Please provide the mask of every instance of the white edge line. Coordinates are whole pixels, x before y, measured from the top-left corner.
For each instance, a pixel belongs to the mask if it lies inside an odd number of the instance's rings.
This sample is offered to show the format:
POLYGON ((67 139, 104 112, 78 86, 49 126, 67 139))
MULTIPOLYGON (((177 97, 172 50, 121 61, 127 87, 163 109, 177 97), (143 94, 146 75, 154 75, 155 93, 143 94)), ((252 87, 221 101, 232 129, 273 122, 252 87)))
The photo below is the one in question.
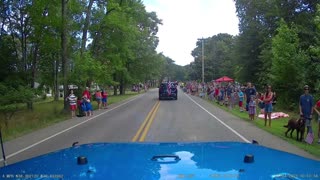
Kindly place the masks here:
POLYGON ((207 113, 213 117, 219 122, 235 134, 239 137, 244 141, 248 143, 249 143, 251 142, 235 130, 221 120, 210 112, 203 107, 199 104, 186 94, 184 93, 187 97, 202 109, 207 112, 207 113))
MULTIPOLYGON (((8 159, 27 150, 46 141, 55 137, 76 127, 81 125, 94 119, 98 117, 111 111, 129 103, 130 102, 142 96, 143 95, 138 95, 138 96, 133 98, 129 100, 124 103, 117 106, 102 113, 92 117, 82 122, 68 128, 64 130, 50 136, 44 139, 26 147, 14 153, 10 154, 7 157, 6 155, 6 159, 8 159)), ((5 159, 1 158, 0 161, 2 161, 5 159)))

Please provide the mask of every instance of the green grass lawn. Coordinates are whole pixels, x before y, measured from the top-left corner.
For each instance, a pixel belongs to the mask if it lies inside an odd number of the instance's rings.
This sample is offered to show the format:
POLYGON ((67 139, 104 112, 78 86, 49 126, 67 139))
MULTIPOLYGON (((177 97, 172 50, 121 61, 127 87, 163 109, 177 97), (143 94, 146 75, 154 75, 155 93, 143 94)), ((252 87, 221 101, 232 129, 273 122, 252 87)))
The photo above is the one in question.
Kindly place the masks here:
MULTIPOLYGON (((288 112, 277 109, 276 108, 277 113, 278 111, 287 113, 291 117, 287 118, 283 118, 277 119, 272 120, 272 123, 271 128, 267 127, 264 126, 264 119, 262 119, 257 117, 256 116, 254 121, 250 120, 247 112, 240 112, 240 111, 237 105, 233 110, 231 110, 224 106, 222 106, 213 101, 207 100, 208 101, 214 105, 238 117, 246 121, 254 124, 258 127, 274 135, 279 137, 296 146, 318 157, 320 157, 320 144, 317 143, 318 139, 317 135, 318 129, 318 125, 316 120, 313 120, 313 124, 312 124, 314 135, 315 136, 313 144, 310 145, 304 142, 299 142, 295 140, 296 136, 296 131, 294 131, 293 136, 293 138, 285 137, 285 132, 288 128, 282 127, 287 124, 288 120, 293 117, 298 119, 299 115, 292 112, 288 112)), ((305 135, 306 137, 306 132, 305 135)))
MULTIPOLYGON (((34 111, 29 111, 24 107, 13 115, 8 124, 8 128, 4 127, 3 120, 1 122, 2 130, 2 134, 5 142, 6 141, 13 139, 38 129, 43 128, 58 122, 66 120, 71 118, 71 113, 65 113, 62 111, 63 107, 63 100, 55 101, 48 99, 42 102, 38 102, 34 103, 34 111)), ((115 103, 125 100, 133 96, 137 95, 139 93, 126 91, 126 95, 119 95, 115 96, 111 95, 108 98, 108 105, 115 103)), ((97 105, 96 101, 92 101, 93 109, 97 109, 97 105)), ((0 118, 3 119, 3 117, 1 114, 0 118)))

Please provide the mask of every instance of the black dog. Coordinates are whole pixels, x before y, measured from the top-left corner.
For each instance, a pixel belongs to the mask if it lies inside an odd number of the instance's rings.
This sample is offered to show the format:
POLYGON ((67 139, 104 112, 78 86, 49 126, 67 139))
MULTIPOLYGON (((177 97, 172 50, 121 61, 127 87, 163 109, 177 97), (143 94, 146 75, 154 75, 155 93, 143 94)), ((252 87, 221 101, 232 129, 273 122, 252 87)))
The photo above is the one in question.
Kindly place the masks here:
POLYGON ((283 126, 288 128, 288 129, 285 133, 285 134, 287 138, 287 134, 290 130, 291 132, 290 134, 291 136, 292 139, 292 134, 295 129, 297 132, 297 139, 298 141, 302 141, 304 137, 305 127, 305 122, 303 118, 300 118, 296 120, 295 119, 291 119, 289 120, 287 125, 283 126), (300 133, 300 138, 299 136, 300 133))

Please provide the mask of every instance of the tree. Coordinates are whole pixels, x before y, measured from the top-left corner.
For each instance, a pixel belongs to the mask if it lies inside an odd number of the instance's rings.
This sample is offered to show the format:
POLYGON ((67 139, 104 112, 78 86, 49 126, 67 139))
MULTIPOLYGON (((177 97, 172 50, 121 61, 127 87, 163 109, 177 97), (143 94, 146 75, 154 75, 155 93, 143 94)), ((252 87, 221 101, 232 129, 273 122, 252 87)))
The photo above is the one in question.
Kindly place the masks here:
POLYGON ((277 30, 277 35, 273 38, 272 43, 272 61, 270 78, 272 78, 273 86, 277 87, 277 93, 286 98, 281 98, 281 102, 286 105, 291 105, 292 103, 296 103, 300 93, 301 93, 302 86, 306 83, 305 78, 307 73, 305 65, 307 64, 308 59, 304 51, 301 50, 299 46, 299 40, 297 32, 294 28, 289 28, 285 22, 281 19, 279 27, 277 30))
POLYGON ((310 44, 309 51, 310 57, 310 61, 308 65, 310 74, 309 72, 307 75, 307 79, 309 80, 308 84, 314 84, 314 88, 317 92, 318 91, 320 90, 320 74, 319 76, 320 68, 320 5, 318 5, 317 8, 317 12, 313 20, 314 20, 314 24, 316 27, 315 34, 313 38, 314 39, 314 43, 312 44, 310 44))
POLYGON ((112 74, 113 79, 112 80, 115 94, 117 94, 118 87, 120 90, 120 94, 124 94, 126 85, 132 83, 144 82, 153 71, 157 71, 153 64, 156 53, 155 49, 157 45, 157 39, 156 35, 157 31, 157 27, 161 22, 153 12, 147 13, 141 1, 119 1, 116 0, 108 2, 108 8, 112 10, 112 13, 102 15, 97 13, 92 19, 103 19, 100 21, 93 21, 100 23, 92 25, 91 33, 93 38, 93 42, 90 46, 90 50, 92 53, 94 58, 109 66, 110 67, 108 73, 112 74))
POLYGON ((89 3, 87 8, 85 12, 85 20, 83 28, 82 37, 81 45, 80 50, 81 56, 82 56, 85 49, 85 48, 87 41, 87 35, 90 23, 91 15, 91 11, 94 1, 95 0, 89 0, 89 3))
MULTIPOLYGON (((16 82, 18 81, 7 81, 5 82, 1 82, 0 85, 0 92, 2 96, 0 100, 0 113, 2 113, 4 118, 3 120, 6 128, 8 128, 8 124, 10 119, 11 119, 15 112, 17 112, 19 108, 18 109, 19 104, 24 103, 31 102, 34 96, 34 93, 31 88, 27 86, 22 86, 18 84, 21 84, 16 82)), ((1 126, 0 124, 0 128, 1 130, 1 126)))
MULTIPOLYGON (((65 97, 68 92, 68 84, 74 83, 82 87, 97 83, 102 86, 113 85, 123 94, 126 86, 131 83, 145 82, 159 78, 163 72, 164 60, 156 51, 158 43, 157 31, 161 21, 154 12, 147 12, 141 0, 131 0, 127 1, 121 0, 71 0, 51 1, 41 0, 11 1, 5 0, 0 2, 0 48, 1 52, 0 56, 3 69, 0 73, 0 79, 5 81, 9 79, 23 87, 28 86, 33 89, 35 82, 39 82, 41 86, 52 87, 55 93, 55 101, 59 98, 59 85, 63 85, 65 97)), ((64 110, 69 106, 65 100, 64 110)), ((5 85, 10 89, 10 85, 5 85)))
POLYGON ((240 66, 240 70, 239 74, 242 81, 252 81, 262 85, 266 81, 264 72, 261 72, 266 66, 270 65, 270 57, 271 39, 275 36, 279 20, 282 19, 288 23, 294 23, 298 31, 298 35, 300 39, 299 46, 304 50, 308 49, 310 44, 314 44, 315 31, 313 30, 315 26, 312 21, 315 14, 316 5, 319 1, 315 0, 301 0, 297 1, 275 0, 262 1, 260 0, 235 0, 237 13, 239 18, 239 29, 240 33, 236 47, 236 54, 238 58, 238 63, 240 66))
MULTIPOLYGON (((68 31, 67 30, 68 26, 67 7, 67 0, 61 0, 61 10, 62 8, 61 15, 61 25, 62 23, 61 30, 61 61, 62 65, 63 81, 64 97, 68 97, 68 70, 69 72, 67 48, 68 42, 67 35, 68 31)), ((67 98, 64 98, 64 110, 67 111, 68 109, 68 103, 66 99, 67 98)))
MULTIPOLYGON (((233 77, 235 73, 235 59, 233 54, 233 50, 235 45, 235 37, 228 34, 219 34, 209 38, 203 39, 204 43, 204 61, 205 81, 207 82, 225 75, 231 76, 233 77)), ((193 68, 193 76, 199 79, 199 77, 202 73, 202 39, 197 41, 197 47, 192 51, 192 55, 196 61, 190 66, 193 68)))

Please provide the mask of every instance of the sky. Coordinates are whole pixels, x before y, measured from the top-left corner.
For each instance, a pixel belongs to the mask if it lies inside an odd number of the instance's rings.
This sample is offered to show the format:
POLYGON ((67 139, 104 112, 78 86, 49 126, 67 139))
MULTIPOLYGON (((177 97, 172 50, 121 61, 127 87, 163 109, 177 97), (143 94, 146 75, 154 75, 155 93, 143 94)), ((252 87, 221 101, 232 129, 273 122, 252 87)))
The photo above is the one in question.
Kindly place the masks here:
POLYGON ((162 20, 163 25, 159 25, 159 30, 157 35, 159 38, 159 44, 157 48, 157 52, 162 52, 165 56, 169 57, 179 65, 186 65, 195 60, 194 59, 191 54, 192 50, 196 48, 197 39, 211 37, 220 33, 227 33, 231 35, 236 35, 239 33, 238 26, 239 21, 236 12, 234 0, 142 0, 148 12, 155 11, 158 17, 158 18, 162 20))

